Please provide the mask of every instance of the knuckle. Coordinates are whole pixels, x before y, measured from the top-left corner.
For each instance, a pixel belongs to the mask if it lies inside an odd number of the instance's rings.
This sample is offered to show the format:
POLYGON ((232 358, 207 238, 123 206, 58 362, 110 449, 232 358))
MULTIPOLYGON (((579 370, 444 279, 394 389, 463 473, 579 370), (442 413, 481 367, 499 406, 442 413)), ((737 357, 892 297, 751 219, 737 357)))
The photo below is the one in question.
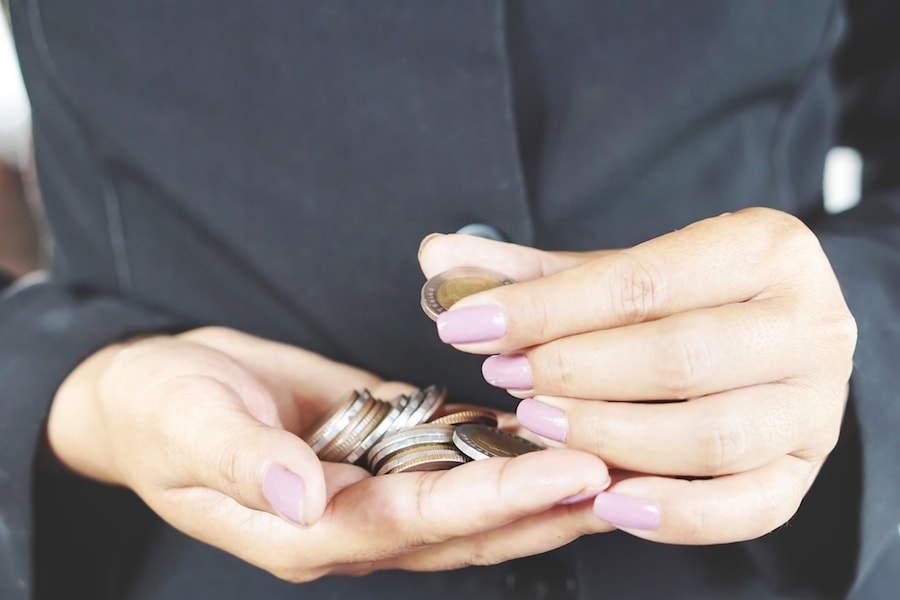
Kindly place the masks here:
MULTIPOLYGON (((425 533, 427 528, 421 525, 435 522, 433 515, 433 499, 435 486, 437 481, 436 477, 425 476, 419 479, 415 488, 413 512, 415 527, 409 527, 407 518, 401 517, 408 510, 408 506, 397 505, 392 513, 398 515, 398 519, 395 524, 396 530, 403 532, 404 546, 411 549, 420 547, 429 543, 425 533)), ((443 537, 433 532, 437 537, 443 537)))
POLYGON ((838 316, 833 321, 828 329, 829 346, 851 352, 855 349, 858 337, 858 327, 855 319, 848 310, 842 310, 838 316))
POLYGON ((230 496, 243 504, 238 484, 239 480, 240 465, 239 464, 240 460, 236 453, 232 452, 225 452, 218 458, 217 471, 222 489, 230 496))
POLYGON ((526 294, 521 299, 524 305, 524 313, 528 315, 528 330, 522 333, 529 340, 533 340, 546 341, 554 338, 552 327, 550 320, 551 311, 548 305, 548 299, 542 294, 526 294))
POLYGON ((605 455, 605 448, 612 436, 613 429, 611 420, 599 414, 592 414, 578 420, 577 426, 581 433, 576 440, 571 440, 577 444, 579 448, 599 456, 605 455))
POLYGON ((761 485, 756 487, 756 503, 757 523, 759 523, 759 530, 753 533, 757 535, 764 535, 785 524, 796 512, 799 507, 800 499, 785 498, 784 493, 776 486, 761 485))
POLYGON ((692 545, 703 544, 707 542, 710 536, 710 532, 708 523, 709 519, 706 510, 700 505, 689 505, 685 509, 681 516, 678 520, 680 531, 678 535, 678 542, 682 544, 692 545))
POLYGON ((523 500, 520 493, 521 488, 515 484, 516 476, 512 471, 513 463, 511 459, 504 459, 504 463, 500 467, 499 471, 495 480, 495 484, 494 496, 497 500, 500 506, 509 506, 515 509, 521 506, 523 500))
POLYGON ((700 442, 701 448, 701 461, 698 466, 704 470, 702 474, 715 475, 731 473, 746 458, 749 442, 749 435, 744 419, 736 414, 729 414, 711 418, 701 430, 700 442))
POLYGON ((503 561, 493 549, 491 545, 481 538, 479 538, 473 541, 469 554, 466 559, 466 564, 472 566, 490 566, 503 561))
POLYGON ((621 253, 625 260, 618 262, 617 266, 612 274, 610 301, 613 309, 625 323, 636 323, 645 321, 655 314, 657 306, 662 303, 660 296, 664 288, 658 282, 658 278, 649 268, 644 261, 630 254, 621 253))
POLYGON ((244 482, 255 480, 250 471, 253 462, 252 453, 246 452, 246 444, 242 444, 236 436, 232 435, 226 438, 216 461, 216 472, 223 492, 245 506, 251 507, 255 505, 254 498, 249 498, 244 492, 244 482))
POLYGON ((660 382, 663 392, 673 399, 686 399, 694 389, 710 375, 712 368, 712 355, 707 342, 700 336, 688 334, 690 328, 683 327, 670 331, 658 341, 659 365, 661 365, 660 382))
POLYGON ((529 361, 537 375, 535 383, 541 387, 541 393, 550 393, 563 396, 580 396, 577 390, 575 369, 567 354, 560 349, 556 344, 549 344, 534 350, 529 357, 529 361))
POLYGON ((770 223, 771 239, 773 245, 780 246, 783 251, 794 253, 800 256, 807 256, 810 252, 821 255, 821 249, 817 237, 800 219, 790 214, 772 209, 757 209, 764 212, 766 216, 766 222, 770 223))

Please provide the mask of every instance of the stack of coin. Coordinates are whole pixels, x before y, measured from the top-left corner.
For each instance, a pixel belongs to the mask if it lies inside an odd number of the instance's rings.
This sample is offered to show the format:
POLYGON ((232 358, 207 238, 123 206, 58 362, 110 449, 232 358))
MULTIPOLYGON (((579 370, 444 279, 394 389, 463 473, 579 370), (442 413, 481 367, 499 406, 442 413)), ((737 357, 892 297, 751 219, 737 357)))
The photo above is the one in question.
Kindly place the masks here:
POLYGON ((346 399, 314 426, 303 438, 322 461, 355 463, 367 468, 374 474, 378 475, 417 471, 445 470, 473 460, 498 456, 512 456, 541 449, 529 441, 496 428, 497 418, 493 412, 477 406, 461 405, 444 407, 447 390, 436 386, 432 386, 386 401, 375 398, 366 390, 351 392, 346 399))

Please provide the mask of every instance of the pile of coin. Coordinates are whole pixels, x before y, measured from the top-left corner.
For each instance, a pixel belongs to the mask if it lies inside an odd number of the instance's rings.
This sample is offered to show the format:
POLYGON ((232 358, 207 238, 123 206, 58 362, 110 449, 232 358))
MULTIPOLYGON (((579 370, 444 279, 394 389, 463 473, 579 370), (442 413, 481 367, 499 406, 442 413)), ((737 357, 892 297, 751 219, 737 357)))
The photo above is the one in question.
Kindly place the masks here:
POLYGON ((352 392, 303 437, 321 460, 357 464, 378 475, 416 471, 446 470, 470 461, 499 456, 515 456, 541 448, 525 439, 497 428, 497 414, 481 407, 461 405, 445 411, 446 389, 434 385, 395 398, 389 401, 375 398, 366 390, 352 392))

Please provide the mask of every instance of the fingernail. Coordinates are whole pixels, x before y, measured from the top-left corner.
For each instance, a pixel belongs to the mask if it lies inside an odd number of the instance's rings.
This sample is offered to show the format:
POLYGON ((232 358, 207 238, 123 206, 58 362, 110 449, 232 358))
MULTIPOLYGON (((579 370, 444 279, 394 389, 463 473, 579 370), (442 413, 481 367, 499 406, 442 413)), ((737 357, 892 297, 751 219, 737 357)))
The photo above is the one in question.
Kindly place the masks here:
POLYGON ((482 366, 483 377, 490 384, 500 388, 521 390, 533 388, 531 369, 527 359, 524 355, 495 355, 486 359, 482 366))
POLYGON ((516 413, 520 424, 533 433, 555 441, 564 443, 567 437, 568 427, 566 415, 562 410, 533 399, 526 399, 519 403, 516 413))
POLYGON ((594 492, 592 493, 580 493, 563 499, 557 502, 556 505, 567 505, 579 503, 597 496, 598 492, 594 492))
POLYGON ((593 507, 594 514, 599 518, 617 527, 644 530, 653 530, 658 528, 660 524, 660 508, 657 503, 647 500, 610 492, 604 492, 597 495, 593 507))
POLYGON ((501 306, 489 305, 451 310, 443 313, 438 317, 437 324, 438 334, 443 343, 458 344, 491 341, 501 338, 505 334, 507 325, 505 313, 501 306))
POLYGON ((263 493, 269 504, 285 518, 301 526, 305 525, 302 518, 303 498, 305 485, 302 478, 279 464, 271 464, 263 477, 263 493))
POLYGON ((422 239, 419 246, 418 251, 418 256, 421 256, 422 252, 427 244, 428 243, 435 238, 444 235, 440 233, 431 233, 422 239))

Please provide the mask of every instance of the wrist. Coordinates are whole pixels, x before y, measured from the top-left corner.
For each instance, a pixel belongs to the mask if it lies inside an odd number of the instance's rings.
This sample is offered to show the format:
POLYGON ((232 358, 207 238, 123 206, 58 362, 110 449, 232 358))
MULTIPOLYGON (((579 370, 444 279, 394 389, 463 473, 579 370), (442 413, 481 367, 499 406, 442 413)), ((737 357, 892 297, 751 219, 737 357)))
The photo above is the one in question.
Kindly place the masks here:
POLYGON ((111 447, 108 431, 109 422, 100 400, 104 380, 115 375, 109 371, 118 353, 135 342, 131 341, 110 345, 96 352, 80 363, 61 384, 51 404, 46 427, 46 457, 48 462, 85 477, 109 484, 124 485, 125 481, 115 459, 115 453, 111 447))

